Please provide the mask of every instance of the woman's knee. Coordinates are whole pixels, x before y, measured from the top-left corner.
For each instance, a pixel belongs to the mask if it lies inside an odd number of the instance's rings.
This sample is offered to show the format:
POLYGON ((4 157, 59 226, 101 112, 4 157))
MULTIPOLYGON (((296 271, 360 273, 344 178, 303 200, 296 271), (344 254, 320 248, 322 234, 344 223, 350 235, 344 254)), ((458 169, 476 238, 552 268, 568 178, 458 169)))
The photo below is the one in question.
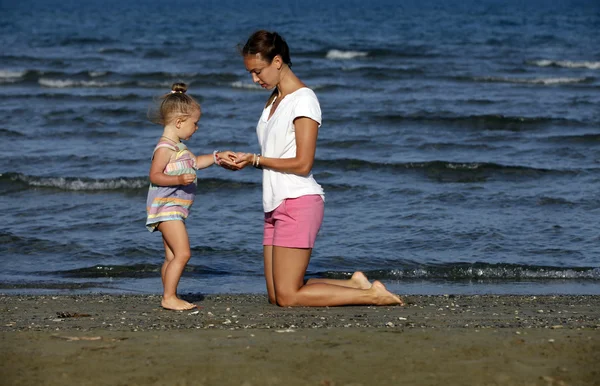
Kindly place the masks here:
POLYGON ((277 305, 281 307, 287 307, 296 306, 297 304, 297 292, 291 291, 276 291, 276 295, 275 300, 277 305))

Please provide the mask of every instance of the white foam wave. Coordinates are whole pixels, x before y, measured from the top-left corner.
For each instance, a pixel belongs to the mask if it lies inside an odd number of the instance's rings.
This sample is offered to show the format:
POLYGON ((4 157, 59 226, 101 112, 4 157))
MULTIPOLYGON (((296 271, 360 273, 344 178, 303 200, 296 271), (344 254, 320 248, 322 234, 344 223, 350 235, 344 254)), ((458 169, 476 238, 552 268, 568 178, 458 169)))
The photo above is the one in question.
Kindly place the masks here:
POLYGON ((4 70, 0 70, 0 84, 13 83, 18 82, 26 73, 26 71, 18 71, 4 70))
POLYGON ((244 89, 259 90, 263 88, 257 84, 251 83, 246 83, 241 81, 231 82, 230 85, 231 87, 240 89, 244 89))
POLYGON ((554 66, 568 68, 585 68, 595 70, 600 70, 600 62, 584 61, 564 61, 542 60, 530 61, 530 64, 541 67, 545 67, 554 66))
POLYGON ((90 71, 89 74, 92 77, 101 77, 106 75, 108 73, 105 71, 90 71))
POLYGON ((19 78, 23 77, 26 73, 26 71, 3 70, 0 70, 0 79, 10 79, 19 78))
POLYGON ((476 77, 475 80, 477 81, 494 82, 508 83, 525 84, 536 84, 547 85, 566 84, 581 83, 587 80, 585 77, 579 78, 562 77, 556 78, 517 78, 495 77, 476 77))
POLYGON ((124 84, 124 82, 111 82, 89 81, 84 81, 64 79, 54 79, 40 78, 38 81, 39 84, 44 87, 55 88, 63 88, 86 87, 115 87, 120 86, 124 84))
POLYGON ((135 83, 141 87, 150 88, 167 88, 168 86, 169 90, 172 84, 173 83, 167 82, 169 81, 161 82, 157 81, 153 82, 147 82, 141 81, 135 83))
POLYGON ((326 57, 327 59, 338 60, 342 60, 353 59, 359 57, 364 57, 368 56, 368 52, 354 51, 343 51, 334 49, 327 52, 326 57))
POLYGON ((59 177, 54 178, 51 177, 47 178, 23 178, 30 186, 58 188, 59 189, 73 191, 86 191, 109 190, 134 189, 138 189, 146 187, 148 185, 148 181, 143 178, 132 178, 128 179, 122 178, 102 180, 92 180, 70 179, 59 177))

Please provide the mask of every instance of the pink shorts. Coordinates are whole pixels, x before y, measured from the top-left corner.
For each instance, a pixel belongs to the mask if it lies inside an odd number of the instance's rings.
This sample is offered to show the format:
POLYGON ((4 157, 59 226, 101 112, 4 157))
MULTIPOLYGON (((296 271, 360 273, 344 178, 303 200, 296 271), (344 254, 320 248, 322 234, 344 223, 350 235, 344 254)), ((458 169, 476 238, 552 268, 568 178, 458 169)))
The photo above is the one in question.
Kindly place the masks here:
POLYGON ((324 203, 321 195, 308 195, 295 198, 286 199, 274 210, 265 214, 264 233, 263 245, 270 246, 278 246, 292 248, 313 248, 315 243, 316 238, 322 223, 324 212, 324 203))

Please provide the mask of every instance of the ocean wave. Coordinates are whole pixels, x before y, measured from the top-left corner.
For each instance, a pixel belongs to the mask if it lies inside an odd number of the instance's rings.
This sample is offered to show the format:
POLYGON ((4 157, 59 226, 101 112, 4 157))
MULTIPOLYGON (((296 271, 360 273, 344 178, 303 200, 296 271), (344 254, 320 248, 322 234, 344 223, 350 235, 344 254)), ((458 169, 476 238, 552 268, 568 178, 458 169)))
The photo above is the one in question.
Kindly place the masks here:
POLYGON ((116 81, 111 82, 107 81, 89 81, 83 80, 61 79, 57 79, 41 78, 37 81, 41 86, 51 88, 68 88, 83 87, 94 88, 117 87, 122 87, 128 85, 135 85, 130 82, 120 81, 116 82, 116 81))
POLYGON ((62 40, 59 44, 63 46, 78 45, 89 45, 98 44, 117 43, 114 39, 103 37, 70 37, 62 40))
POLYGON ((455 150, 479 151, 488 151, 496 149, 496 147, 485 144, 471 144, 465 143, 443 142, 430 142, 419 145, 417 148, 421 150, 429 150, 433 149, 438 150, 455 150))
POLYGON ((598 142, 600 142, 600 134, 592 133, 586 134, 565 135, 551 136, 547 137, 547 140, 554 142, 563 143, 567 142, 574 143, 580 143, 593 145, 597 145, 598 142))
MULTIPOLYGON (((589 280, 600 281, 600 267, 556 267, 506 264, 468 263, 452 263, 440 265, 424 265, 412 268, 364 271, 370 280, 434 280, 457 281, 471 280, 484 281, 509 281, 532 280, 589 280)), ((345 272, 326 271, 317 275, 332 278, 348 278, 352 273, 345 272)))
POLYGON ((550 206, 560 206, 564 205, 571 206, 576 204, 577 203, 558 197, 553 197, 543 196, 537 198, 537 204, 541 206, 549 205, 550 206))
MULTIPOLYGON (((0 231, 0 250, 3 256, 13 251, 15 251, 28 248, 33 251, 36 250, 44 251, 51 250, 57 250, 60 248, 64 248, 64 245, 61 245, 57 242, 30 237, 18 236, 6 231, 0 231)), ((23 250, 22 253, 27 254, 28 250, 23 250)))
POLYGON ((95 78, 96 77, 100 77, 104 76, 108 74, 108 71, 89 71, 88 73, 91 77, 95 78))
POLYGON ((258 90, 262 90, 262 87, 259 85, 254 83, 250 83, 241 81, 234 81, 236 82, 231 82, 230 85, 232 88, 239 89, 258 90))
POLYGON ((25 135, 19 132, 13 130, 0 128, 0 137, 7 138, 24 137, 25 135))
POLYGON ((541 67, 550 67, 573 68, 583 68, 595 70, 600 70, 600 62, 594 61, 580 61, 558 60, 531 60, 526 62, 526 64, 541 67))
POLYGON ((19 82, 24 76, 26 73, 26 71, 6 70, 0 70, 0 84, 4 84, 13 83, 19 82))
MULTIPOLYGON (((351 77, 360 77, 360 79, 368 79, 376 81, 397 80, 407 78, 413 78, 414 76, 423 74, 424 70, 417 67, 398 67, 376 66, 344 66, 340 69, 351 77)), ((352 87, 361 87, 358 85, 366 86, 361 83, 353 83, 352 87)))
MULTIPOLYGON (((2 183, 10 183, 11 188, 15 188, 14 183, 21 184, 21 189, 38 188, 42 188, 55 189, 69 191, 126 191, 143 189, 147 189, 149 182, 148 177, 126 177, 99 179, 72 177, 41 177, 9 172, 0 174, 0 187, 2 183)), ((198 179, 198 189, 202 190, 237 189, 243 189, 256 188, 261 186, 258 182, 253 182, 235 181, 231 180, 211 178, 211 179, 198 179)))
MULTIPOLYGON (((156 277, 160 274, 161 264, 144 264, 143 263, 130 265, 98 265, 62 271, 49 272, 49 274, 58 275, 66 277, 85 278, 141 278, 156 277)), ((227 271, 209 267, 202 265, 187 264, 185 268, 186 275, 199 276, 210 275, 210 276, 231 274, 231 271, 227 271)), ((150 257, 161 253, 158 250, 154 253, 147 255, 150 257)))
POLYGON ((373 114, 370 117, 376 121, 395 122, 415 121, 413 122, 442 122, 445 126, 450 125, 459 126, 465 128, 469 128, 489 130, 516 131, 520 131, 533 128, 537 126, 546 128, 548 124, 559 124, 563 127, 569 125, 575 125, 579 126, 583 122, 561 118, 538 116, 529 117, 523 116, 509 116, 501 114, 468 115, 464 116, 458 115, 441 115, 435 112, 419 112, 414 114, 409 115, 393 113, 373 114))
POLYGON ((327 59, 336 60, 345 60, 359 58, 367 57, 369 52, 357 51, 345 51, 334 49, 327 51, 325 56, 327 59))
POLYGON ((61 255, 64 260, 74 256, 78 260, 85 258, 89 258, 97 260, 106 256, 92 251, 72 243, 65 243, 60 240, 46 239, 40 238, 33 236, 21 236, 5 231, 0 231, 0 256, 8 256, 21 257, 26 256, 40 256, 45 258, 49 255, 56 253, 61 255))
POLYGON ((97 50, 98 53, 109 54, 134 54, 136 50, 132 49, 120 48, 107 47, 103 47, 97 50))
POLYGON ((356 147, 368 146, 373 142, 369 139, 345 140, 336 140, 338 139, 328 140, 324 139, 320 140, 320 144, 328 148, 339 149, 346 149, 356 147))
POLYGON ((591 83, 596 79, 592 77, 579 77, 575 78, 571 77, 562 77, 540 78, 530 78, 498 77, 489 76, 485 77, 471 77, 466 79, 478 82, 493 83, 508 83, 519 84, 542 85, 555 85, 568 84, 591 83))
POLYGON ((455 162, 439 161, 392 163, 385 163, 354 159, 333 159, 329 160, 316 160, 315 165, 320 170, 337 169, 345 171, 370 170, 383 171, 394 174, 412 172, 424 173, 429 178, 441 182, 459 182, 463 183, 474 182, 484 182, 489 179, 495 178, 526 179, 533 179, 548 175, 569 176, 578 174, 580 170, 566 170, 546 169, 514 165, 504 165, 496 163, 482 162, 455 162))
POLYGON ((349 48, 345 49, 341 48, 334 48, 311 50, 296 52, 296 56, 311 58, 323 58, 331 60, 347 60, 365 58, 401 58, 405 59, 412 58, 430 58, 439 56, 432 52, 432 47, 421 45, 415 45, 413 46, 404 46, 400 48, 387 48, 369 47, 349 48))
POLYGON ((31 176, 19 173, 2 173, 0 176, 0 183, 5 182, 14 182, 22 184, 24 187, 41 188, 51 188, 69 191, 85 191, 126 190, 148 188, 148 177, 128 177, 105 179, 98 179, 71 177, 43 177, 31 176))
POLYGON ((144 72, 122 73, 110 71, 86 70, 76 72, 58 71, 48 71, 33 69, 24 70, 0 70, 0 84, 37 84, 49 88, 65 88, 86 87, 90 88, 123 87, 161 88, 168 87, 176 80, 182 80, 191 85, 208 85, 217 86, 228 85, 240 78, 237 74, 226 72, 218 73, 189 73, 167 72, 144 72))

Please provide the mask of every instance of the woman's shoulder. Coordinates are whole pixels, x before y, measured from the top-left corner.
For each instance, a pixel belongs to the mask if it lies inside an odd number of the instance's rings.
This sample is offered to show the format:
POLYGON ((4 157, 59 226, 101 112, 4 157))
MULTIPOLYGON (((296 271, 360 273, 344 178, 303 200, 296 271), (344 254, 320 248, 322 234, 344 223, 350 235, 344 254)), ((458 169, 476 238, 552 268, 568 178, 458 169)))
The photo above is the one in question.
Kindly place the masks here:
POLYGON ((310 88, 306 86, 303 86, 296 90, 293 94, 299 97, 312 97, 316 98, 316 95, 314 91, 310 88))
POLYGON ((292 94, 294 98, 298 101, 305 101, 309 103, 315 103, 315 101, 318 105, 318 99, 315 93, 311 88, 307 87, 302 87, 297 90, 292 94))

